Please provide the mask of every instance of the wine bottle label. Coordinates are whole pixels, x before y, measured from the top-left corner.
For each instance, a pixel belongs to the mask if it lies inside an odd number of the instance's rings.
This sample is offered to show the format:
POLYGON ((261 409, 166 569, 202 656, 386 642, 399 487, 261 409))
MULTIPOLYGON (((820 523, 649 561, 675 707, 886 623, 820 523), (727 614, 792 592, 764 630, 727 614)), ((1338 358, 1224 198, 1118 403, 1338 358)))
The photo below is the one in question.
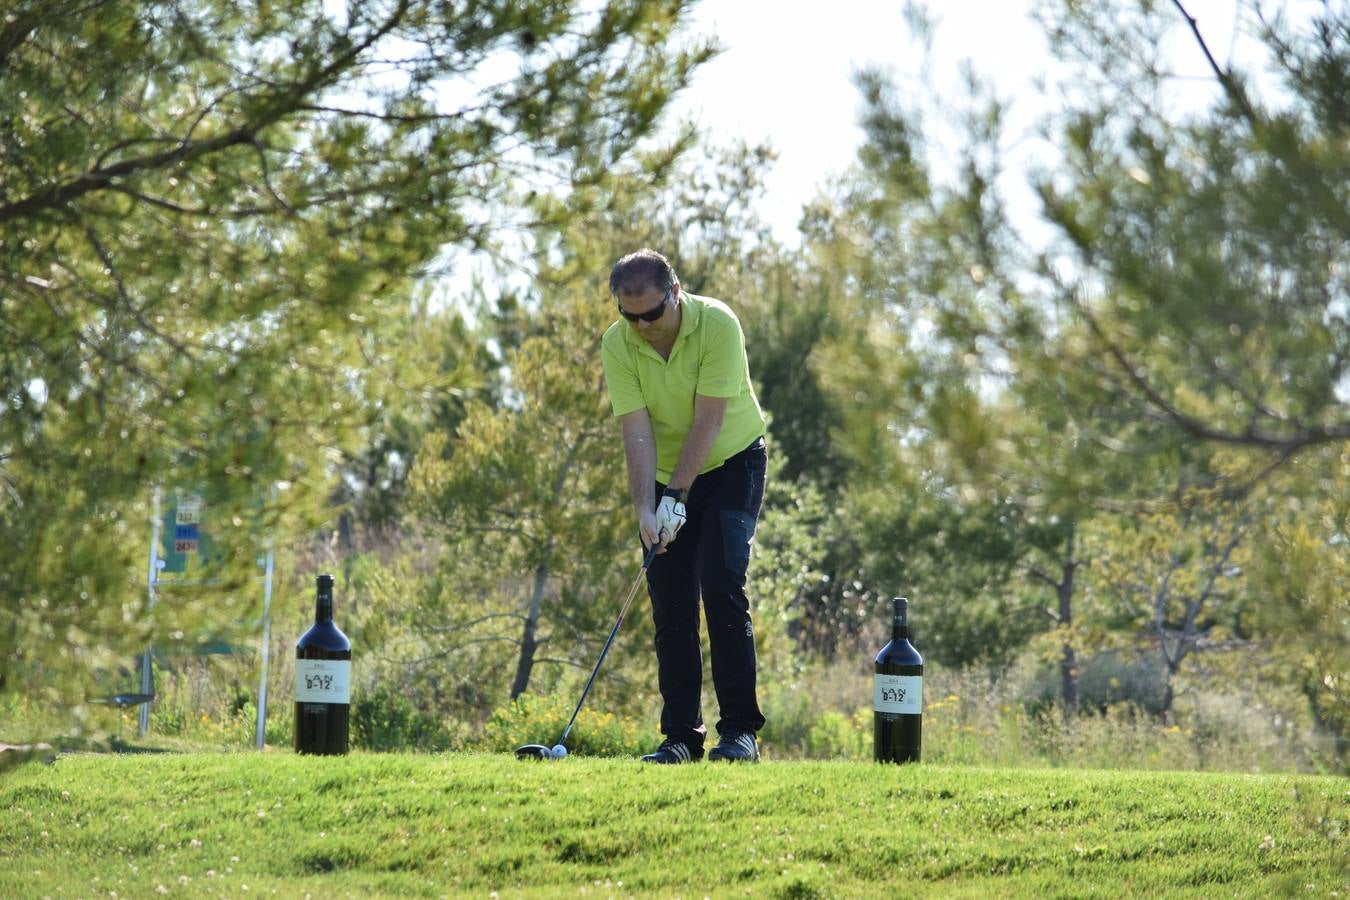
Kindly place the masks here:
POLYGON ((898 714, 922 714, 922 676, 904 676, 876 674, 874 684, 874 710, 881 713, 898 714))
POLYGON ((351 660, 340 660, 298 659, 296 663, 296 702, 346 704, 350 703, 351 660))

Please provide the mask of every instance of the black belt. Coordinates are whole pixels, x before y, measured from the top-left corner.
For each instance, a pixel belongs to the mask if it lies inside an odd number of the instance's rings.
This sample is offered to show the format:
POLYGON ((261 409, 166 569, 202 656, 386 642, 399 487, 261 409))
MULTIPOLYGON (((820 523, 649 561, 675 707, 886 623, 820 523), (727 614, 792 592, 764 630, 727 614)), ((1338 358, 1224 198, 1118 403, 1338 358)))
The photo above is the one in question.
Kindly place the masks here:
POLYGON ((766 444, 764 436, 760 436, 744 449, 729 457, 722 463, 730 462, 765 448, 766 444))

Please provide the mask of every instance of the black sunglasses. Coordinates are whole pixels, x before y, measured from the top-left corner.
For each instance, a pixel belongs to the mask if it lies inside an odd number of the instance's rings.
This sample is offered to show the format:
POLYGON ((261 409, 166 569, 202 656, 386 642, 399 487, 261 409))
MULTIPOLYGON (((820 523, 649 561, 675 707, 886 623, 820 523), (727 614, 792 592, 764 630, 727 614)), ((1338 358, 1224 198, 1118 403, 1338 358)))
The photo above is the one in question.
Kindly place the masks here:
POLYGON ((650 310, 642 313, 631 313, 618 306, 621 315, 630 322, 635 323, 640 320, 648 322, 654 322, 660 319, 671 296, 671 291, 669 288, 659 304, 650 310))

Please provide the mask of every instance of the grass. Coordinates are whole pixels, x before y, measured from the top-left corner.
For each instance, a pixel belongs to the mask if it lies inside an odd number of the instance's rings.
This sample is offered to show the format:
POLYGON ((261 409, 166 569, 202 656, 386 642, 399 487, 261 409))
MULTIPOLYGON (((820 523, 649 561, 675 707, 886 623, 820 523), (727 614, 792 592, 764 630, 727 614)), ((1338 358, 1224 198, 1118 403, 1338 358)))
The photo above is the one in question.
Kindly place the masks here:
POLYGON ((1346 852, 1350 784, 1343 778, 1286 775, 995 769, 931 766, 892 767, 840 762, 768 762, 755 768, 712 764, 655 769, 630 760, 573 758, 557 762, 520 762, 502 754, 356 755, 341 759, 304 758, 271 750, 261 754, 67 755, 51 766, 29 764, 0 781, 0 896, 289 896, 653 896, 858 897, 900 892, 925 896, 1267 896, 1286 893, 1345 896, 1350 883, 1346 852))

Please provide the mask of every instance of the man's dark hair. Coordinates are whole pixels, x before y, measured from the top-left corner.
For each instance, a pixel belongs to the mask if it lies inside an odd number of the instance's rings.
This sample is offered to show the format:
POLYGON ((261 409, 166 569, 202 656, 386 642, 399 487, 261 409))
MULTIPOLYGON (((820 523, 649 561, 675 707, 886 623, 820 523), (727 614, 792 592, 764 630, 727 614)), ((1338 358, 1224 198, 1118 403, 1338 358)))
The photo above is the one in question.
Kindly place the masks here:
POLYGON ((616 297, 642 294, 652 287, 664 293, 672 288, 676 279, 675 272, 665 257, 652 249, 643 248, 620 259, 612 269, 609 282, 610 293, 616 297))

